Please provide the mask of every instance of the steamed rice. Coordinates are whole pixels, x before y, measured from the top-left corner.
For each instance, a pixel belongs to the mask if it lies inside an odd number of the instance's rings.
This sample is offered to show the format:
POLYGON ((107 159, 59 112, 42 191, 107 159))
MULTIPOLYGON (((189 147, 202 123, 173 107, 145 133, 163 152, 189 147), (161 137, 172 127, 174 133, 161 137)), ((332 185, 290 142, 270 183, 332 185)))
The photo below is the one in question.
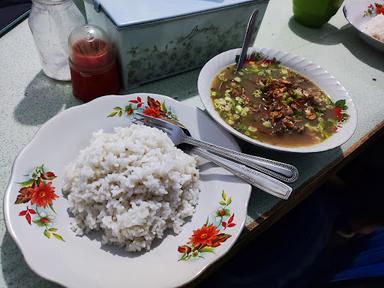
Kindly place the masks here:
POLYGON ((362 29, 363 31, 364 32, 370 35, 376 39, 382 42, 384 42, 384 16, 383 14, 379 14, 369 19, 365 24, 362 29))
POLYGON ((175 233, 179 233, 187 217, 192 216, 198 199, 198 172, 195 159, 176 148, 167 135, 160 130, 140 125, 133 125, 127 128, 115 128, 114 133, 110 134, 99 131, 94 133, 88 147, 81 151, 77 159, 66 168, 63 190, 64 194, 68 195, 69 209, 73 216, 72 228, 79 236, 92 230, 100 230, 102 234, 102 244, 116 244, 124 247, 129 251, 139 251, 143 249, 150 249, 151 242, 156 238, 162 238, 166 229, 171 228, 175 233))

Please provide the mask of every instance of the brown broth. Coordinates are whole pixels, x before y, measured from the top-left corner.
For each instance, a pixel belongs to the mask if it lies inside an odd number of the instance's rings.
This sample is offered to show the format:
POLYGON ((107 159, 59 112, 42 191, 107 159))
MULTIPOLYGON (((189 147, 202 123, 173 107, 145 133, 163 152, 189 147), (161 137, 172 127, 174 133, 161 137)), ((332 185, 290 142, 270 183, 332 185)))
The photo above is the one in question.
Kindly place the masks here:
POLYGON ((346 109, 345 100, 343 109, 337 108, 327 95, 315 84, 307 78, 275 61, 247 61, 237 76, 234 72, 234 64, 224 68, 214 79, 211 86, 211 96, 215 109, 226 122, 236 130, 249 137, 269 144, 288 147, 307 146, 318 143, 329 137, 336 132, 341 122, 347 118, 345 112, 342 120, 340 116, 341 111, 346 109))

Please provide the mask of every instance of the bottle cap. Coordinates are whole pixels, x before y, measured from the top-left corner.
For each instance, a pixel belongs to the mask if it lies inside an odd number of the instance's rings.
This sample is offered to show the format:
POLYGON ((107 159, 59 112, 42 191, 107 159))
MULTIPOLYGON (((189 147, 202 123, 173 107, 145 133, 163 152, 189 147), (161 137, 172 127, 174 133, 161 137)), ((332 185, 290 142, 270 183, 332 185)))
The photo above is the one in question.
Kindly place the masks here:
POLYGON ((71 33, 68 40, 69 50, 69 58, 71 66, 76 68, 76 70, 84 72, 96 72, 100 70, 104 70, 115 62, 116 55, 112 44, 104 31, 100 28, 94 25, 87 24, 83 26, 75 28, 71 33))

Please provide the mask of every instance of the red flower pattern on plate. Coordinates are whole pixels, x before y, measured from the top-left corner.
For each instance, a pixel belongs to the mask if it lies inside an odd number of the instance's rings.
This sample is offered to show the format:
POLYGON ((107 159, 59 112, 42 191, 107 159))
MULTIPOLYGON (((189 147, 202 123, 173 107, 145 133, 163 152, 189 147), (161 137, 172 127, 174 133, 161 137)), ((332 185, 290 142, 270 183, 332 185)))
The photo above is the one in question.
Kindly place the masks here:
POLYGON ((52 206, 52 202, 59 196, 55 194, 55 192, 54 188, 51 183, 46 183, 42 181, 41 180, 40 184, 35 187, 31 198, 31 203, 36 205, 38 207, 42 207, 46 208, 47 205, 52 206))
POLYGON ((227 197, 226 193, 222 190, 221 199, 219 203, 220 207, 214 212, 213 216, 207 218, 206 223, 200 228, 193 230, 192 236, 189 239, 188 243, 177 248, 177 251, 182 254, 179 259, 179 261, 185 261, 196 258, 204 258, 203 254, 210 253, 214 253, 215 249, 232 236, 231 235, 220 231, 237 226, 234 222, 235 214, 230 211, 229 207, 232 202, 231 197, 227 197))
POLYGON ((36 214, 36 211, 32 209, 29 209, 27 205, 27 208, 24 210, 20 211, 19 216, 25 216, 26 219, 29 225, 31 225, 31 221, 32 219, 31 214, 36 214))
POLYGON ((19 211, 19 216, 24 217, 29 225, 33 223, 39 227, 43 228, 43 235, 49 239, 52 236, 58 240, 64 241, 63 237, 57 233, 58 229, 54 227, 52 220, 56 213, 53 207, 53 201, 60 197, 55 193, 55 189, 52 185, 52 181, 57 177, 52 171, 46 171, 45 167, 42 165, 34 168, 26 181, 20 182, 18 183, 21 187, 16 198, 15 204, 29 204, 35 207, 31 208, 27 205, 25 210, 19 211))
POLYGON ((177 115, 173 112, 171 108, 166 105, 165 102, 161 103, 161 102, 147 95, 146 104, 143 101, 142 97, 139 96, 135 99, 129 100, 129 104, 124 107, 118 106, 114 107, 113 110, 107 117, 114 117, 116 116, 121 117, 124 113, 127 116, 131 116, 135 111, 140 112, 146 115, 158 118, 161 118, 170 120, 177 121, 177 115))
POLYGON ((377 15, 382 14, 384 15, 384 3, 381 4, 376 2, 368 5, 368 9, 364 11, 364 16, 373 16, 377 15))
POLYGON ((212 246, 213 243, 216 237, 219 233, 219 230, 212 224, 211 223, 208 227, 204 224, 201 228, 193 231, 193 234, 190 239, 190 243, 195 247, 199 247, 212 246))
POLYGON ((159 118, 161 114, 160 111, 160 110, 149 107, 147 107, 143 110, 143 114, 154 117, 159 118))

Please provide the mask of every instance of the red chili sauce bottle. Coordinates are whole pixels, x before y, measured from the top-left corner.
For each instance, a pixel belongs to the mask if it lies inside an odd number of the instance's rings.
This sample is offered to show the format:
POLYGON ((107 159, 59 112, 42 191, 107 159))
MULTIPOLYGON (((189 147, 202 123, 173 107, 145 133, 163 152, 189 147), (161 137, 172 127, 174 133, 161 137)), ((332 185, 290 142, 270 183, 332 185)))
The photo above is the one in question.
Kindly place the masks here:
POLYGON ((69 62, 73 91, 73 95, 77 98, 85 102, 92 100, 100 96, 113 94, 117 94, 121 88, 119 71, 115 49, 102 29, 93 25, 85 25, 74 29, 70 35, 68 40, 69 48, 69 62))

